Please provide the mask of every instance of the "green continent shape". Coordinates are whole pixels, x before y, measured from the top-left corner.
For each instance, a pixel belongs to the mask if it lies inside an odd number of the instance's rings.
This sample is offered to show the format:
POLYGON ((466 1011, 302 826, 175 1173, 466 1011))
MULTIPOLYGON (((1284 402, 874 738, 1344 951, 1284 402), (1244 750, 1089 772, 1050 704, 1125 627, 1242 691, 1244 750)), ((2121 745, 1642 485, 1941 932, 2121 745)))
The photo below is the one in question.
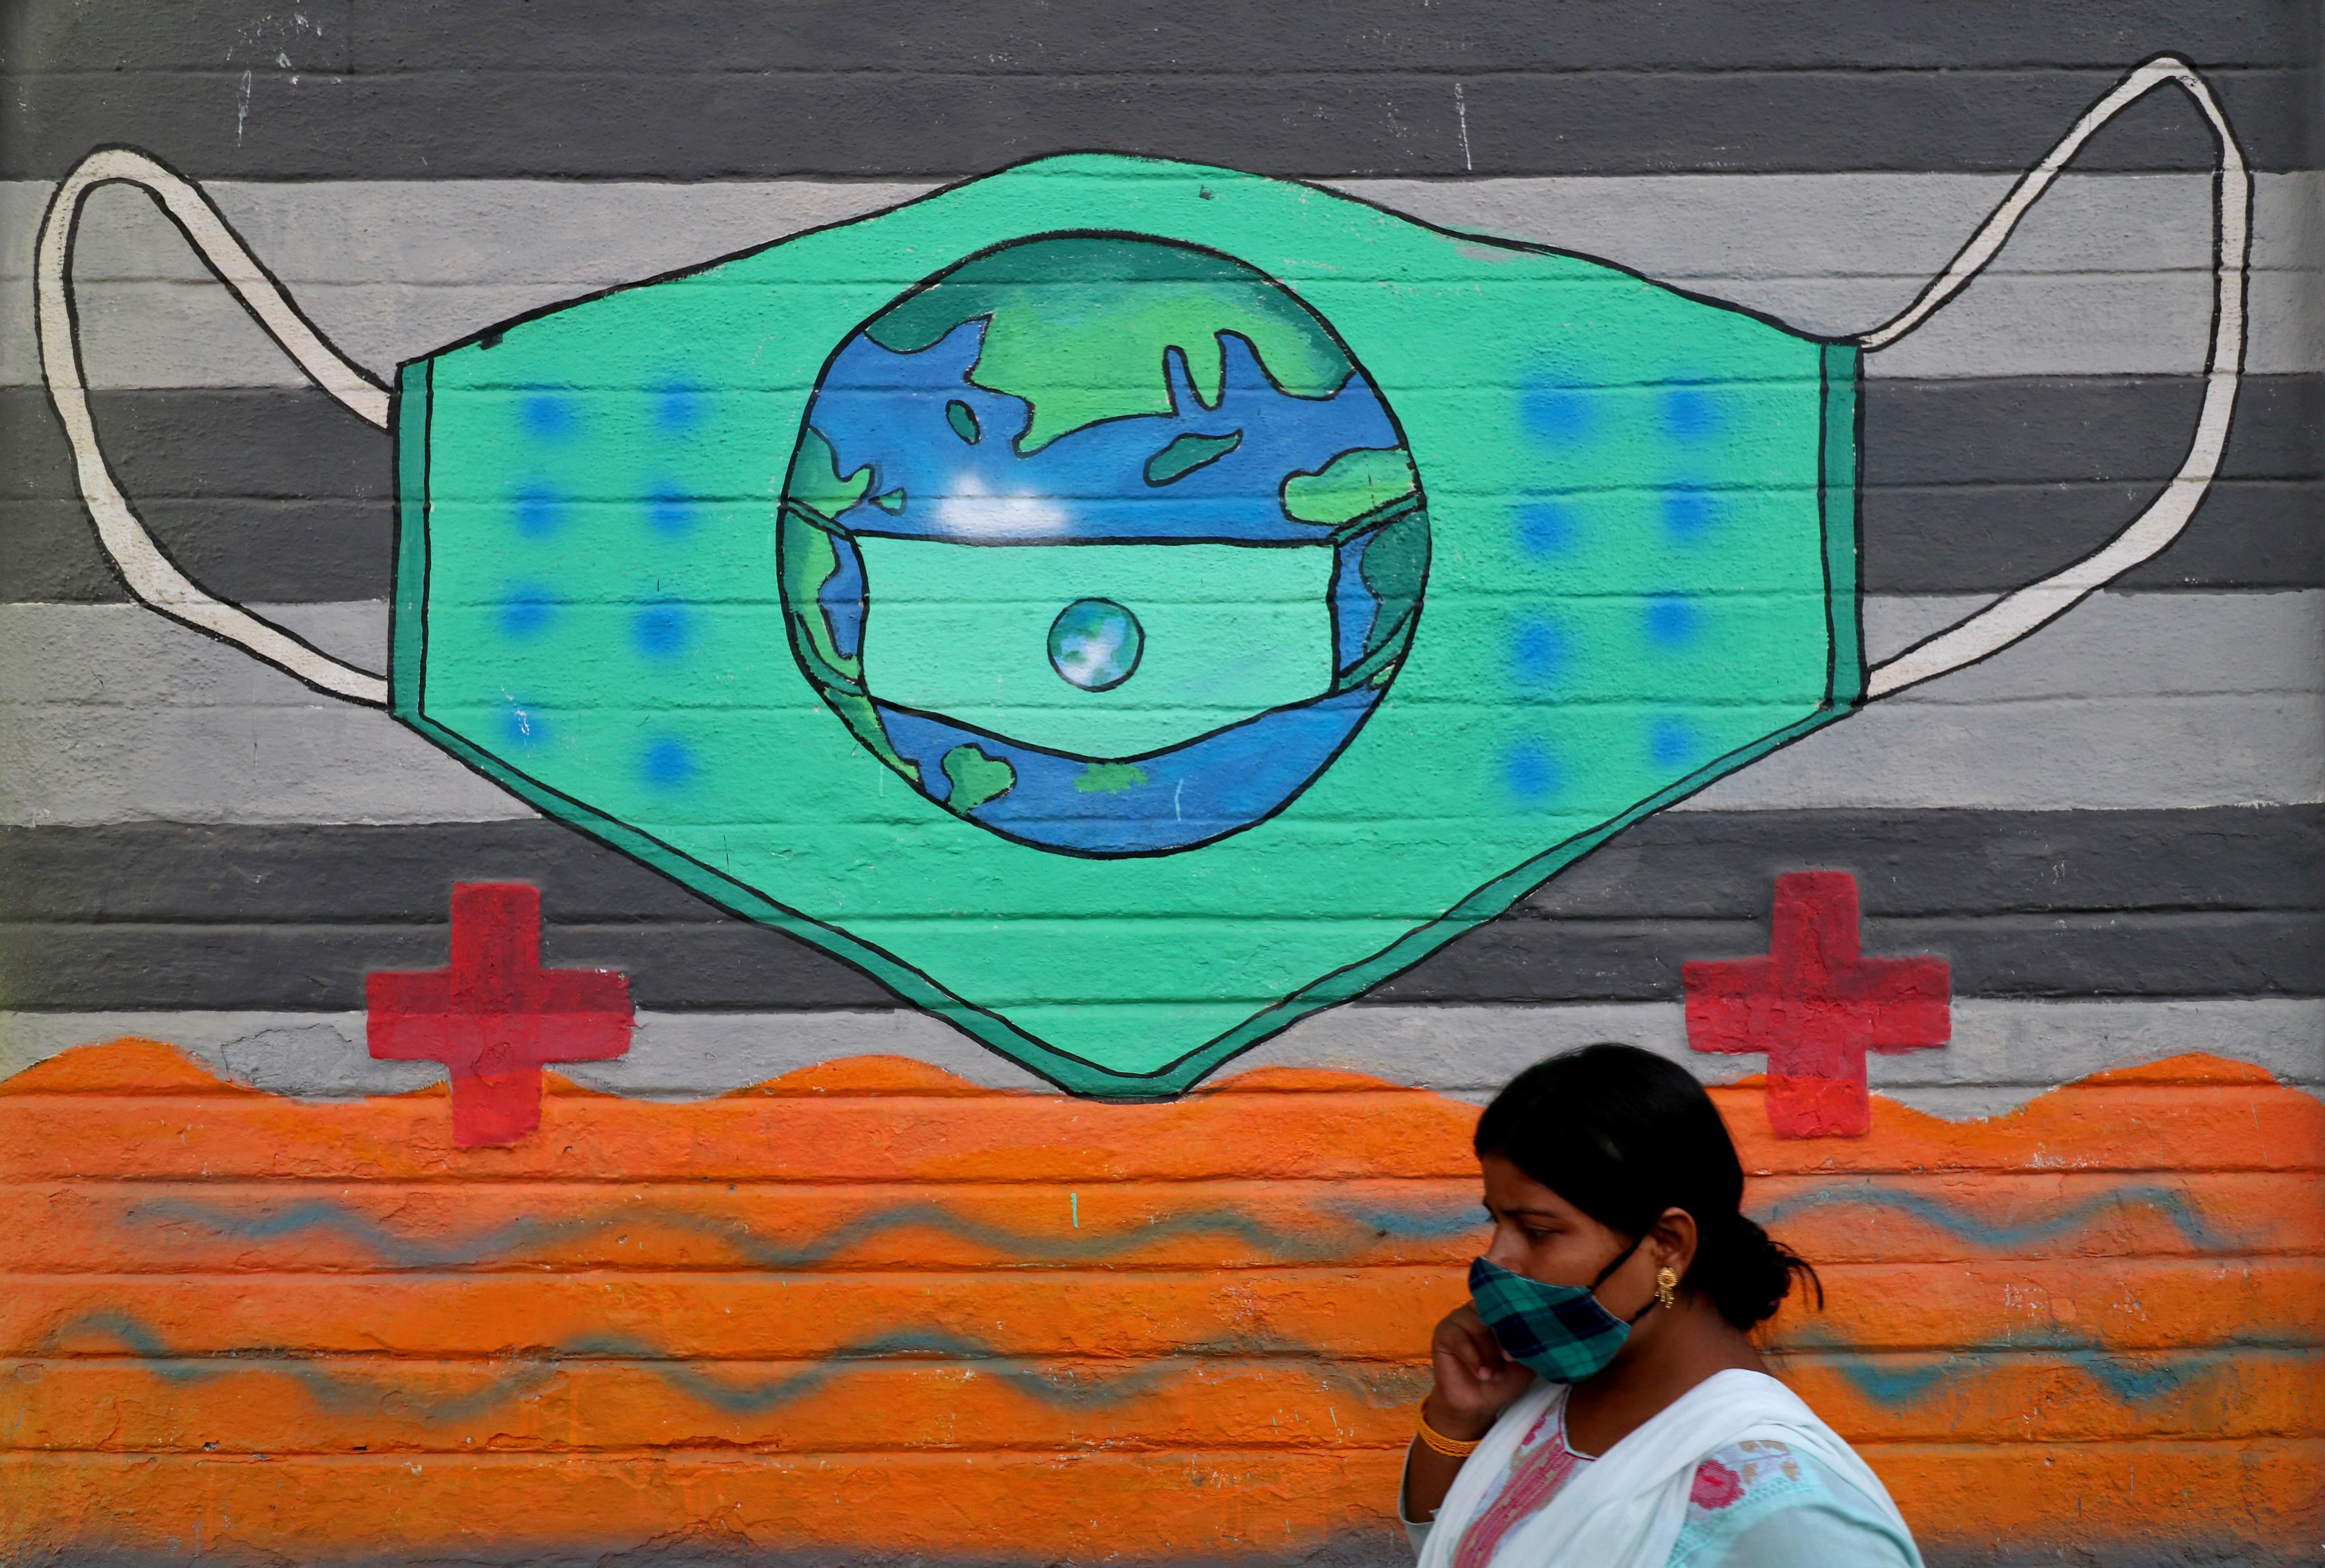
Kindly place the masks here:
POLYGON ((895 750, 873 703, 861 692, 861 657, 843 657, 833 642, 820 601, 820 589, 838 569, 838 555, 825 528, 810 520, 801 508, 785 507, 779 525, 778 570, 780 589, 804 671, 826 700, 869 750, 908 779, 920 783, 919 768, 895 750))
POLYGON ((821 694, 868 750, 917 787, 922 783, 918 765, 902 756, 894 747, 874 703, 863 695, 825 686, 821 694))
POLYGON ((1146 784, 1150 777, 1144 769, 1135 765, 1116 763, 1091 763, 1075 778, 1074 786, 1078 793, 1114 794, 1146 784))
POLYGON ((1164 355, 1173 347, 1182 351, 1199 399, 1214 409, 1223 397, 1224 353, 1218 334, 1233 331, 1249 343, 1275 385, 1292 395, 1322 400, 1337 393, 1355 368, 1317 319, 1295 298, 1249 265, 1184 246, 1128 238, 1061 238, 1007 246, 968 263, 878 316, 865 329, 875 341, 896 354, 924 351, 964 322, 983 317, 987 322, 980 357, 969 378, 976 385, 1028 401, 1033 412, 1016 450, 1028 457, 1065 434, 1107 419, 1172 412, 1164 355))
POLYGON ((1366 653, 1376 650, 1398 632, 1420 598, 1429 560, 1428 522, 1425 513, 1413 511, 1383 526, 1359 557, 1360 576, 1380 603, 1367 642, 1366 653))
POLYGON ((1013 788, 1016 781, 1014 766, 1006 760, 991 757, 974 744, 965 744, 948 750, 940 763, 952 788, 944 804, 963 816, 1013 788))
POLYGON ((787 498, 829 519, 836 519, 864 496, 872 482, 872 470, 868 464, 846 476, 838 473, 837 453, 821 433, 810 425, 804 430, 784 486, 787 498))
POLYGON ((1410 645, 1430 555, 1428 513, 1416 508, 1379 525, 1359 559, 1359 573, 1380 604, 1358 660, 1335 681, 1334 691, 1342 692, 1363 685, 1385 686, 1410 645))
POLYGON ((1243 432, 1237 431, 1220 436, 1190 433, 1180 436, 1147 459, 1144 471, 1147 484, 1157 487, 1167 486, 1225 456, 1240 445, 1243 432))
POLYGON ((786 508, 780 523, 778 565, 781 592, 797 636, 804 639, 820 678, 859 690, 862 675, 860 657, 843 656, 833 641, 820 599, 820 589, 838 570, 838 559, 829 533, 798 511, 786 508))
POLYGON ((1348 523, 1411 496, 1418 487, 1418 479, 1408 452, 1403 448, 1352 450, 1337 455, 1320 472, 1288 475, 1282 487, 1281 502, 1285 515, 1294 521, 1332 526, 1348 523))

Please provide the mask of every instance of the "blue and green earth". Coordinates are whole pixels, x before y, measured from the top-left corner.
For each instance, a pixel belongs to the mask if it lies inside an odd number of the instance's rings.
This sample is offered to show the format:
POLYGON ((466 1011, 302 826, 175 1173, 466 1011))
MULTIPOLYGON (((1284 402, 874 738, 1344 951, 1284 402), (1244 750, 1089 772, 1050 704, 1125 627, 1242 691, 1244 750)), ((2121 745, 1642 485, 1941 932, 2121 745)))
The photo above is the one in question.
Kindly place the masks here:
POLYGON ((782 587, 793 652, 825 700, 866 747, 931 800, 994 832, 1041 848, 1092 857, 1168 853, 1212 840, 1267 818, 1325 770, 1380 702, 1412 638, 1427 572, 1430 534, 1419 478, 1396 423, 1376 388, 1316 316, 1289 292, 1247 265, 1189 246, 1127 237, 1028 240, 981 255, 908 294, 848 337, 821 375, 786 482, 779 541, 782 587))

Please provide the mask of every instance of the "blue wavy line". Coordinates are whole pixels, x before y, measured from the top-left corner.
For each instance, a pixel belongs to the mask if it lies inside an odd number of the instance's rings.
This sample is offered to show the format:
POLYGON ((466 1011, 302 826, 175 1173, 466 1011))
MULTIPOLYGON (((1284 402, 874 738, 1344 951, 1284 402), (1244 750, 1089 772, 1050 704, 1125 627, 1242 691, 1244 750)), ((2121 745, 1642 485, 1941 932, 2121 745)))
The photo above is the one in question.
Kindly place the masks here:
MULTIPOLYGON (((57 1354, 72 1341, 93 1336, 112 1340, 133 1352, 143 1370, 168 1384, 186 1387, 246 1371, 273 1371, 295 1378, 320 1406, 335 1409, 375 1408, 384 1396, 414 1409, 427 1424, 463 1422, 554 1380, 571 1360, 617 1361, 635 1367, 708 1406, 730 1414, 759 1414, 793 1404, 863 1363, 920 1360, 969 1367, 1052 1407, 1099 1410, 1134 1400, 1190 1371, 1207 1347, 1187 1346, 1187 1354, 1102 1376, 1000 1354, 977 1341, 937 1331, 900 1331, 854 1341, 800 1370, 753 1382, 713 1375, 709 1364, 672 1356, 643 1340, 606 1334, 564 1341, 545 1353, 505 1359, 505 1370, 484 1388, 431 1396, 391 1379, 331 1370, 312 1352, 280 1348, 246 1348, 190 1358, 173 1351, 151 1327, 129 1313, 97 1309, 53 1327, 32 1350, 33 1358, 57 1354)), ((1388 1365, 1369 1375, 1336 1367, 1318 1369, 1321 1382, 1348 1386, 1373 1403, 1403 1404, 1419 1396, 1416 1369, 1388 1365)), ((1260 1352, 1314 1359, 1315 1349, 1270 1341, 1260 1352)), ((1218 1347, 1222 1353, 1253 1353, 1254 1345, 1218 1347)))
POLYGON ((2020 1224, 1994 1224, 1927 1192, 1866 1183, 1827 1188, 1783 1200, 1764 1210, 1760 1219, 1771 1226, 1807 1211, 1863 1207, 1907 1215, 1985 1248, 1995 1249, 2052 1240, 2078 1230, 2108 1211, 2135 1207, 2150 1210, 2170 1221, 2190 1243, 2204 1252, 2230 1250, 2237 1242, 2209 1223, 2181 1191, 2158 1184, 2126 1185, 2020 1224))
MULTIPOLYGON (((2010 1350, 2043 1350, 2075 1367, 2122 1404, 2143 1405, 2172 1394, 2200 1379, 2230 1373, 2259 1350, 2318 1353, 2317 1346, 2246 1336, 2229 1344, 2167 1351, 2133 1352, 2104 1350, 2090 1337, 2050 1331, 2014 1337, 2010 1350)), ((1794 1348, 1820 1350, 1858 1393, 1885 1406, 1896 1407, 1922 1400, 1940 1387, 1978 1376, 2002 1364, 2000 1354, 1964 1350, 1922 1359, 1918 1352, 1855 1352, 1833 1341, 1818 1341, 1794 1336, 1794 1348)))
MULTIPOLYGON (((333 1234, 403 1267, 446 1266, 477 1263, 597 1232, 653 1225, 721 1242, 755 1266, 779 1270, 813 1267, 885 1233, 923 1226, 1014 1256, 1070 1262, 1104 1259, 1165 1240, 1200 1236, 1234 1238, 1281 1261, 1323 1260, 1346 1255, 1347 1239, 1312 1232, 1285 1232, 1235 1208, 1218 1207, 1166 1216, 1119 1232, 1029 1233, 968 1219, 938 1203, 903 1203, 857 1217, 798 1243, 755 1235, 746 1222, 655 1207, 628 1207, 615 1212, 552 1219, 523 1218, 452 1241, 407 1237, 347 1204, 327 1199, 264 1206, 259 1210, 204 1200, 171 1198, 140 1202, 126 1212, 132 1221, 158 1225, 185 1224, 247 1241, 333 1234)), ((1475 1227, 1474 1210, 1412 1209, 1335 1203, 1319 1206, 1383 1238, 1434 1239, 1475 1227)))

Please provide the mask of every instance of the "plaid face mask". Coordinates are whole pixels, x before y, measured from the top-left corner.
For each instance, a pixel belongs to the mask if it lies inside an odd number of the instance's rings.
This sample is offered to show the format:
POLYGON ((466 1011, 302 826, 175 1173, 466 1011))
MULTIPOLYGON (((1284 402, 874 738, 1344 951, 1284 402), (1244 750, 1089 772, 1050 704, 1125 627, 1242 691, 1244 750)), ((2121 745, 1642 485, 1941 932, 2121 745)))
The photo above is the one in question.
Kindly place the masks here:
POLYGON ((1468 1277, 1474 1305, 1506 1355, 1548 1381, 1569 1384, 1587 1379, 1606 1369, 1626 1341, 1631 1324, 1606 1311, 1594 1295, 1595 1287, 1630 1257, 1638 1244, 1635 1241, 1588 1286, 1547 1284, 1508 1271, 1482 1257, 1473 1260, 1468 1277))

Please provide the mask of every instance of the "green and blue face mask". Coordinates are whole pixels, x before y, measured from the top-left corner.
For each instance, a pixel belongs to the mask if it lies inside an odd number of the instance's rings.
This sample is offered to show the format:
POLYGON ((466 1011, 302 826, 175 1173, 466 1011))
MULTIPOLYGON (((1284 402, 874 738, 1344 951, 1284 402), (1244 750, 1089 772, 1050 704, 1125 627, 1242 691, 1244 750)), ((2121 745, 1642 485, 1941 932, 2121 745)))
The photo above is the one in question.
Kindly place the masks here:
POLYGON ((1472 1261, 1468 1279, 1473 1305, 1505 1354, 1548 1382, 1579 1383, 1607 1369, 1626 1341, 1633 1324, 1654 1307, 1653 1298, 1630 1321, 1615 1316, 1599 1303, 1594 1291, 1636 1252, 1636 1240, 1586 1285, 1550 1285, 1504 1268, 1481 1257, 1472 1261))
MULTIPOLYGON (((2170 539, 2217 460, 2242 331, 2225 303, 2212 389, 2189 472, 2111 551, 1870 673, 1859 638, 1856 483, 1861 356, 1910 329, 1973 275, 2075 144, 2073 137, 1909 312, 1861 341, 1824 340, 1580 255, 1435 228, 1319 188, 1181 163, 1093 154, 1041 160, 875 215, 517 320, 402 366, 391 395, 322 343, 192 186, 125 149, 97 152, 60 188, 40 246, 42 359, 102 536, 140 598, 402 721, 536 806, 723 905, 831 951, 1069 1090, 1122 1099, 1172 1094, 1308 1011, 1347 999, 1486 919, 1631 822, 1894 689, 1994 651, 2170 539), (395 434, 401 511, 390 673, 383 682, 199 590, 152 543, 96 457, 64 283, 71 225, 89 189, 116 180, 148 187, 316 380, 395 434)), ((2243 172, 2222 121, 2222 300, 2241 299, 2243 172)), ((2211 100, 2183 66, 2135 73, 2076 134, 2165 80, 2211 100)))

